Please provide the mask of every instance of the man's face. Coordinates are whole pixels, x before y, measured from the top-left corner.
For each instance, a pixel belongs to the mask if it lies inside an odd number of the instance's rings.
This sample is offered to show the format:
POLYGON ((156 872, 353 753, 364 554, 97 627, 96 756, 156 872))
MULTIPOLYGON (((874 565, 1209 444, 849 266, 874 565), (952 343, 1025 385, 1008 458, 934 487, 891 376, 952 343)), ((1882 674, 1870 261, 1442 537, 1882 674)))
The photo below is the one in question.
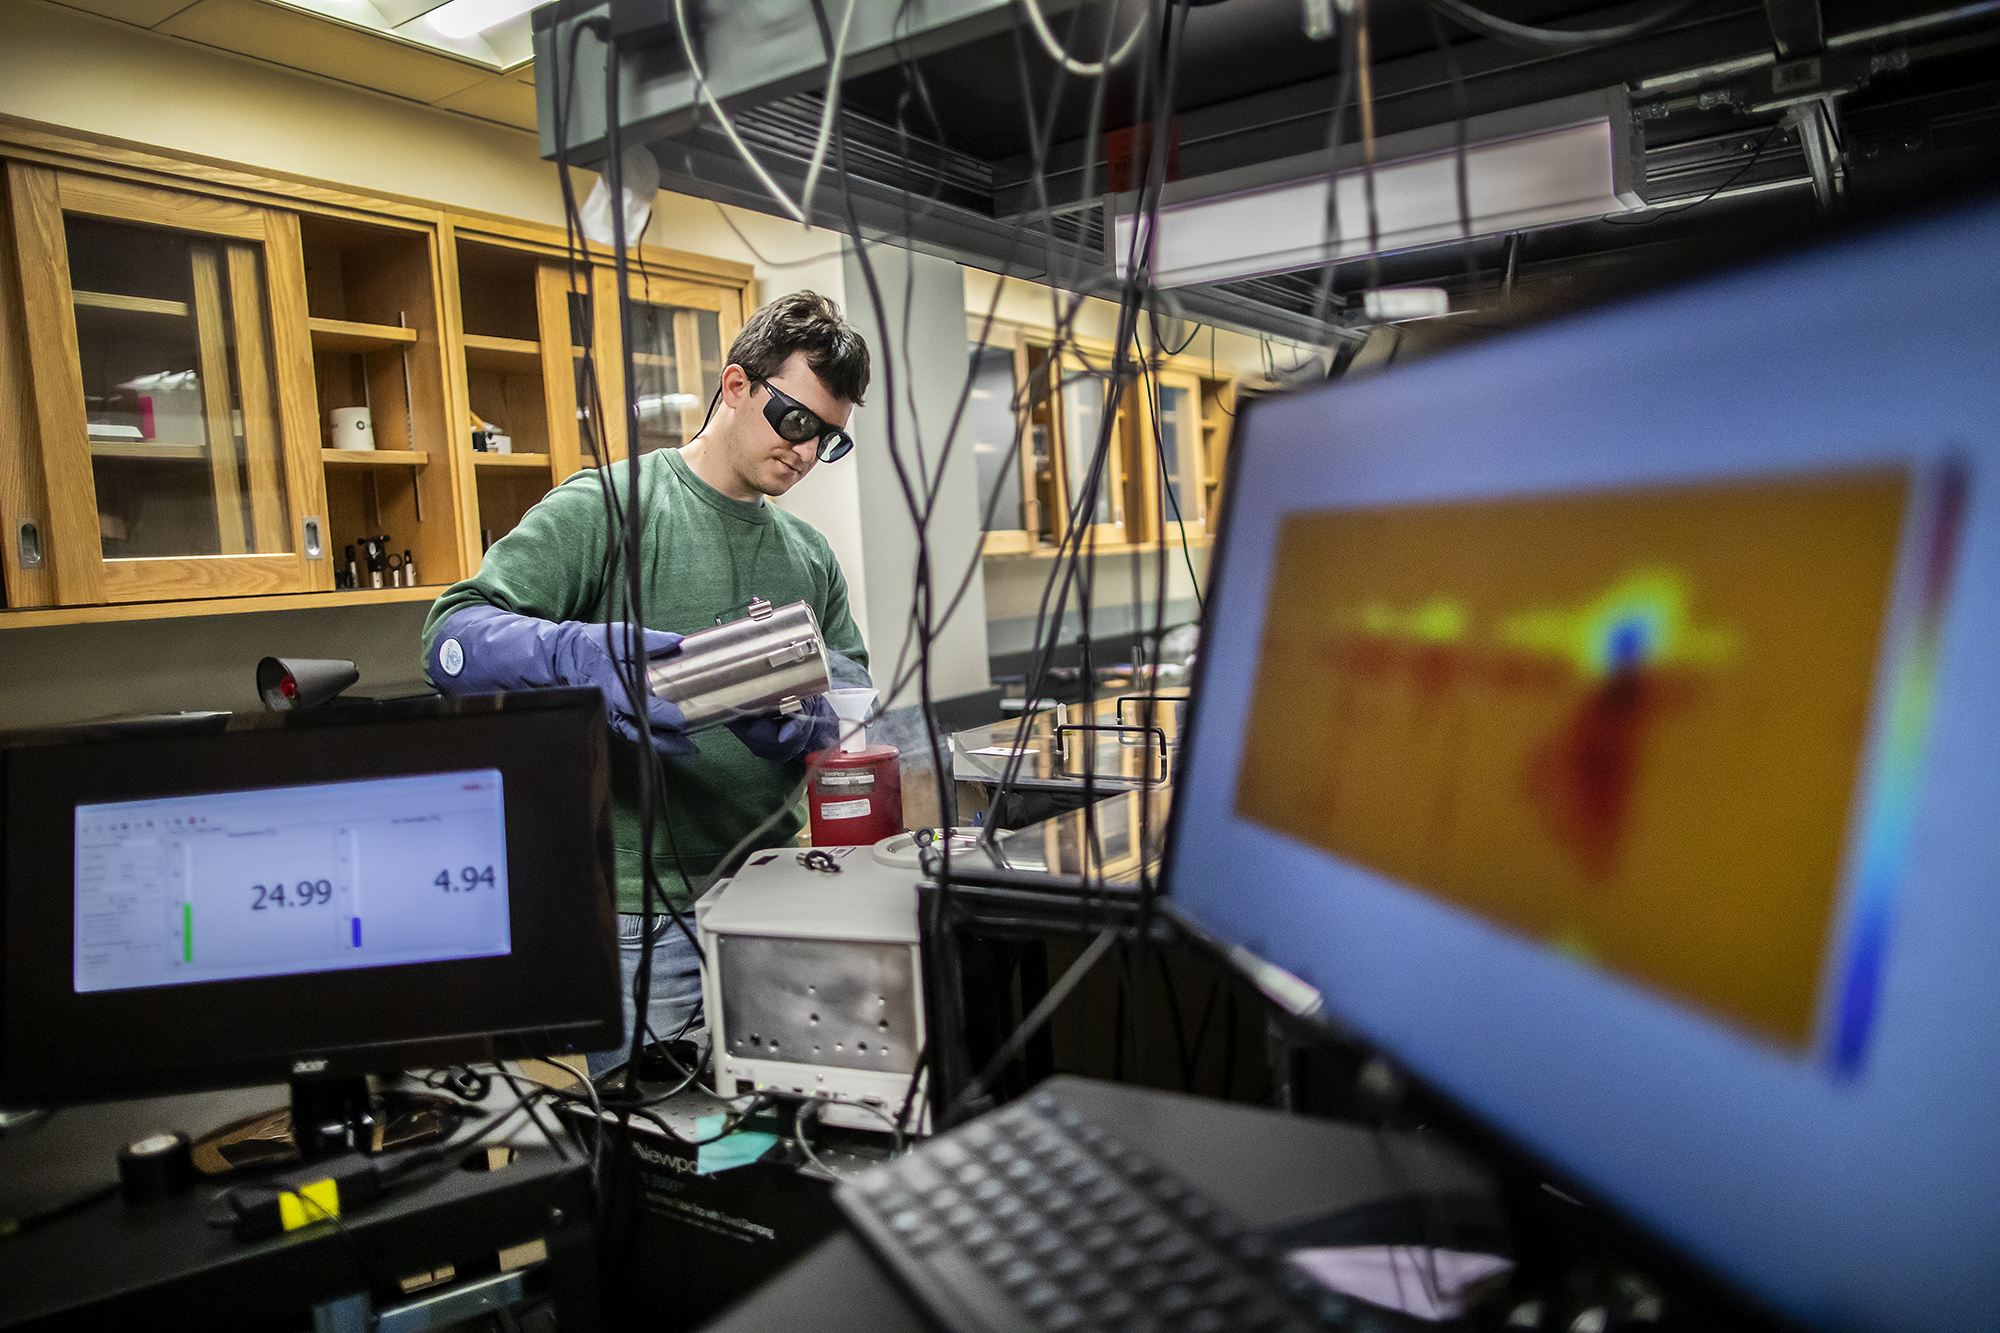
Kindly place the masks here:
MULTIPOLYGON (((764 413, 771 399, 763 384, 749 383, 746 376, 744 395, 737 407, 729 442, 731 466, 747 487, 761 495, 776 497, 784 495, 815 466, 819 442, 816 437, 794 445, 778 434, 764 413)), ((829 426, 845 428, 853 409, 853 403, 833 396, 810 368, 805 351, 794 352, 780 371, 769 382, 816 414, 829 426)), ((742 375, 741 369, 731 365, 725 375, 742 375)))

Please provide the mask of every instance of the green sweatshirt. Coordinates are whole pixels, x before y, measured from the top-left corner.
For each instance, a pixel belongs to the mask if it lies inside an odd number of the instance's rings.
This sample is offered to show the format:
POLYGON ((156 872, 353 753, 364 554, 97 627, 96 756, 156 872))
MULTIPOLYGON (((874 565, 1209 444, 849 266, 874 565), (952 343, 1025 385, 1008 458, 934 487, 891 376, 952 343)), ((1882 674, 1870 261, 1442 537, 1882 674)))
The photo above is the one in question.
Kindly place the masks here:
MULTIPOLYGON (((646 628, 689 634, 741 615, 754 596, 780 607, 802 599, 812 606, 828 646, 865 667, 868 655, 848 605, 845 581, 825 538, 807 522, 773 505, 732 500, 697 477, 676 450, 661 450, 642 457, 641 500, 647 524, 641 560, 646 628)), ((481 603, 551 621, 606 622, 612 609, 603 578, 606 533, 600 473, 587 469, 556 487, 487 552, 478 573, 447 590, 434 605, 423 628, 426 659, 444 621, 463 608, 481 603)), ((803 772, 802 764, 779 765, 755 756, 725 727, 693 737, 700 755, 665 758, 667 819, 654 833, 654 858, 660 883, 683 910, 693 897, 674 857, 698 883, 712 872, 723 855, 788 798, 803 772)), ((643 911, 637 804, 637 745, 614 736, 610 746, 619 911, 643 911)), ((773 846, 788 843, 804 821, 796 808, 786 812, 754 845, 773 846)), ((619 463, 613 487, 623 507, 627 465, 619 463)))

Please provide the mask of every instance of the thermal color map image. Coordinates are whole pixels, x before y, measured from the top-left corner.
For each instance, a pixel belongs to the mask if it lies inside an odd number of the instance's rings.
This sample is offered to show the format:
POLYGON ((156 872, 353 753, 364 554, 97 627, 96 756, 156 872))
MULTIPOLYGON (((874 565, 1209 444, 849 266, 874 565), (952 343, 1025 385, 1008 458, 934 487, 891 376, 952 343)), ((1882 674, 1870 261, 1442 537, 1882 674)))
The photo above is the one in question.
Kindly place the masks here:
POLYGON ((1910 481, 1900 471, 1658 490, 1293 514, 1280 531, 1235 808, 1242 817, 1401 882, 1797 1051, 1810 1046, 1910 481))

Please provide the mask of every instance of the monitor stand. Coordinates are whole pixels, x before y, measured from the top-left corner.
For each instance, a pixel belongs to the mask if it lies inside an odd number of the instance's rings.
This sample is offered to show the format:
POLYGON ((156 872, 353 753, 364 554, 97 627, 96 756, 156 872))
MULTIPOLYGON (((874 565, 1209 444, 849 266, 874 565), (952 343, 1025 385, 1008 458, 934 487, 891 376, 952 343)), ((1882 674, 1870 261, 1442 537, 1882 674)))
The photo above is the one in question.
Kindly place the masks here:
POLYGON ((363 1075, 345 1078, 296 1079, 291 1082, 291 1132, 301 1161, 311 1161, 351 1151, 368 1151, 372 1143, 377 1114, 373 1107, 367 1082, 363 1075))

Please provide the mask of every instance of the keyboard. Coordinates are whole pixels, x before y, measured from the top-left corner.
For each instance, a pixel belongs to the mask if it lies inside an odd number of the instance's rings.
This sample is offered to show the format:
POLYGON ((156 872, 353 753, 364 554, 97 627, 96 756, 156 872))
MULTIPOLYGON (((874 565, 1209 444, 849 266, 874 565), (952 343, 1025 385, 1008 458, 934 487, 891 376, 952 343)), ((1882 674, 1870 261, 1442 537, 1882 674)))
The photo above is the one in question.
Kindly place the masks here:
POLYGON ((1263 1238, 1160 1166, 1046 1094, 1036 1094, 925 1143, 891 1164, 840 1185, 835 1198, 846 1217, 944 1327, 965 1333, 1302 1333, 1325 1325, 1286 1295, 1280 1259, 1263 1238))

